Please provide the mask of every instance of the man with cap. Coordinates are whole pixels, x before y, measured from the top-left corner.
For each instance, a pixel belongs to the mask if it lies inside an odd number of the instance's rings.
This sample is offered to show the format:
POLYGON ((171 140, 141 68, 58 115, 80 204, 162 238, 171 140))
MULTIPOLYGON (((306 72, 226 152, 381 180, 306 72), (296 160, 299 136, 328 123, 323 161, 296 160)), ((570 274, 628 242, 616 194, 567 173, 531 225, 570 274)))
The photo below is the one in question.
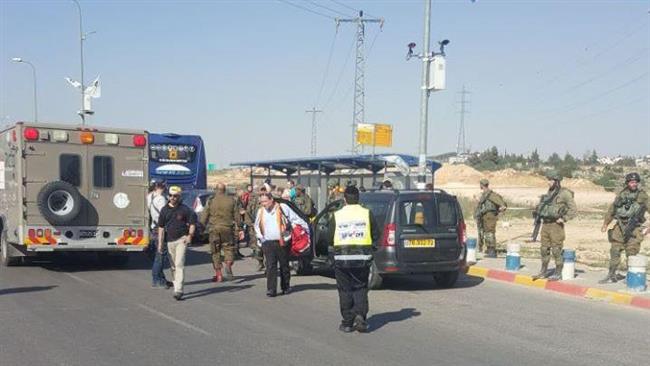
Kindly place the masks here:
POLYGON ((330 237, 334 250, 334 267, 337 284, 342 321, 338 329, 348 334, 353 331, 366 332, 368 328, 366 319, 369 308, 368 299, 368 287, 369 271, 372 260, 373 245, 378 237, 377 232, 378 228, 371 212, 359 204, 359 190, 354 186, 348 186, 344 193, 345 205, 334 213, 329 222, 330 237))
POLYGON ((185 257, 187 246, 191 243, 195 232, 196 220, 196 214, 187 206, 182 203, 181 198, 182 189, 178 186, 171 186, 169 189, 169 203, 161 210, 158 223, 159 225, 158 252, 162 254, 163 244, 166 240, 170 259, 170 265, 173 278, 174 296, 175 300, 181 300, 183 295, 185 257))
POLYGON ((479 251, 482 252, 484 243, 486 248, 486 257, 491 258, 496 258, 496 236, 495 236, 498 214, 506 210, 507 206, 502 196, 495 192, 489 188, 489 181, 486 179, 480 179, 480 187, 482 194, 477 205, 474 216, 479 230, 479 251))
POLYGON ((235 232, 238 239, 243 238, 243 233, 238 230, 240 222, 240 215, 234 198, 226 195, 226 185, 220 182, 216 187, 214 196, 208 202, 205 209, 201 213, 200 222, 205 227, 209 234, 209 241, 215 274, 213 278, 213 282, 219 282, 231 280, 233 276, 232 268, 235 255, 235 232), (225 267, 222 274, 222 259, 221 254, 222 250, 224 255, 224 261, 225 267))
POLYGON ((634 172, 625 175, 625 186, 623 190, 617 194, 614 201, 610 206, 605 216, 601 232, 608 232, 608 239, 610 243, 610 254, 609 271, 606 277, 599 282, 602 284, 618 281, 616 271, 620 262, 621 252, 625 251, 627 257, 638 254, 644 237, 643 230, 641 225, 645 220, 644 215, 648 206, 648 196, 646 192, 639 187, 641 180, 639 173, 634 172), (628 227, 628 225, 634 225, 628 229, 631 235, 626 241, 624 236, 624 232, 628 227), (615 219, 616 223, 613 228, 608 230, 609 224, 615 219))
POLYGON ((554 171, 549 171, 546 176, 549 184, 549 189, 546 194, 541 196, 539 204, 535 208, 534 217, 540 217, 542 222, 541 235, 541 254, 542 266, 540 272, 532 278, 534 279, 547 278, 552 281, 556 281, 560 279, 563 266, 563 262, 562 251, 565 238, 565 223, 575 217, 577 210, 574 198, 574 192, 561 186, 562 175, 554 171), (551 256, 552 255, 555 261, 555 271, 549 278, 547 272, 551 256))
POLYGON ((300 184, 296 186, 296 196, 294 200, 295 205, 303 212, 306 216, 311 217, 313 213, 314 209, 314 205, 312 200, 307 193, 303 185, 300 184))

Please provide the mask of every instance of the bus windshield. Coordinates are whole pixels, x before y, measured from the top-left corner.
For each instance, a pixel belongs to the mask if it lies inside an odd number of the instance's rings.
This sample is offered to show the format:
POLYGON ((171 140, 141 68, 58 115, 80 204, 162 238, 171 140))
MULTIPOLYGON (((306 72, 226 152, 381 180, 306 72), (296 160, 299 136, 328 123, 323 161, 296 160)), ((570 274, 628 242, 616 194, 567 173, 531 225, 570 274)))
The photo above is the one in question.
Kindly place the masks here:
POLYGON ((202 137, 194 135, 181 135, 168 133, 162 134, 150 133, 149 150, 149 171, 150 179, 161 180, 165 181, 169 185, 178 185, 185 190, 198 189, 206 189, 207 185, 207 170, 204 146, 202 137))

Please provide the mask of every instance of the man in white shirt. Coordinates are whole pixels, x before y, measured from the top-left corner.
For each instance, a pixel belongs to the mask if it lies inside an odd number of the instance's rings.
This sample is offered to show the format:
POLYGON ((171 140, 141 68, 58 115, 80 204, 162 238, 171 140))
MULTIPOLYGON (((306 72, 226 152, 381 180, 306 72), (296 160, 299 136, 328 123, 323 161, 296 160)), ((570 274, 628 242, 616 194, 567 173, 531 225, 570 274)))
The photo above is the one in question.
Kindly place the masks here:
POLYGON ((165 243, 161 254, 156 248, 158 241, 158 225, 161 209, 167 205, 167 200, 164 194, 165 188, 165 183, 161 181, 154 181, 152 184, 152 189, 147 196, 147 205, 150 216, 150 242, 153 246, 152 253, 154 253, 152 271, 152 287, 156 288, 163 287, 167 289, 171 288, 172 283, 166 280, 164 273, 164 268, 168 253, 165 243))
POLYGON ((271 297, 275 297, 277 293, 277 280, 278 262, 280 266, 281 288, 283 296, 291 291, 290 286, 289 247, 291 236, 291 225, 301 225, 305 231, 309 233, 309 225, 301 218, 287 205, 276 202, 270 193, 262 193, 260 196, 260 203, 262 207, 259 210, 255 222, 255 231, 258 239, 258 243, 262 248, 266 262, 267 268, 266 272, 267 278, 267 296, 271 297))

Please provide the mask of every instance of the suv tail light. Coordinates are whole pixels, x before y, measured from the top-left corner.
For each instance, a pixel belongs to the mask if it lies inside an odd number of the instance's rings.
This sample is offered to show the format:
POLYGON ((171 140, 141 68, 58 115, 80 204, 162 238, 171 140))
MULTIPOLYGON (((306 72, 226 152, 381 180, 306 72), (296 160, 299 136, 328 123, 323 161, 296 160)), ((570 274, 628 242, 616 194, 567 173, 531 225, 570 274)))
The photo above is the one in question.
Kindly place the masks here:
POLYGON ((386 247, 390 247, 395 246, 396 227, 396 223, 388 223, 390 224, 386 224, 384 228, 383 239, 382 245, 386 247))
POLYGON ((466 239, 466 225, 463 219, 459 221, 457 230, 459 243, 461 246, 465 246, 466 239))
POLYGON ((38 129, 34 128, 26 128, 23 133, 25 139, 29 141, 31 141, 38 140, 39 136, 39 132, 38 129))

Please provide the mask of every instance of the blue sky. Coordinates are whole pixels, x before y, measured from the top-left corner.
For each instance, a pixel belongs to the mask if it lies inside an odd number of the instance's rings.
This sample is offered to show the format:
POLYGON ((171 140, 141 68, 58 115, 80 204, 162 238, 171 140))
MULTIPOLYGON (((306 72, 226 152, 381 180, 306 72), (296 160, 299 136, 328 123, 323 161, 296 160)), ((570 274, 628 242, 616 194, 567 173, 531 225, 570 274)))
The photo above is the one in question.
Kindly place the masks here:
MULTIPOLYGON (((95 125, 143 128, 153 132, 198 133, 205 138, 209 161, 221 164, 245 160, 306 156, 310 153, 310 116, 304 112, 315 104, 326 112, 319 116, 319 155, 344 154, 350 147, 354 54, 350 55, 355 26, 343 23, 336 32, 334 20, 276 1, 82 1, 85 31, 96 31, 85 44, 86 81, 101 75, 103 96, 92 104, 97 113, 90 121, 95 125), (319 100, 318 96, 333 39, 334 44, 329 71, 319 100)), ((494 145, 509 152, 527 153, 536 147, 545 155, 555 151, 581 155, 592 148, 603 154, 650 154, 650 1, 456 1, 433 1, 432 44, 444 37, 452 41, 447 48, 447 90, 433 93, 430 100, 429 154, 454 151, 459 118, 459 92, 464 84, 471 91, 466 139, 475 151, 494 145)), ((0 0, 0 120, 32 120, 31 70, 26 66, 9 62, 10 57, 22 57, 37 66, 39 94, 39 120, 55 122, 78 122, 79 94, 63 80, 66 76, 79 79, 78 14, 71 0, 31 1, 0 0)), ((423 1, 344 1, 349 6, 386 19, 382 32, 376 25, 367 26, 366 121, 393 124, 395 145, 389 151, 415 154, 418 148, 420 61, 405 61, 406 44, 414 40, 421 48, 423 27, 423 1)), ((338 15, 313 3, 353 16, 353 11, 330 1, 289 1, 333 17, 338 15)))

